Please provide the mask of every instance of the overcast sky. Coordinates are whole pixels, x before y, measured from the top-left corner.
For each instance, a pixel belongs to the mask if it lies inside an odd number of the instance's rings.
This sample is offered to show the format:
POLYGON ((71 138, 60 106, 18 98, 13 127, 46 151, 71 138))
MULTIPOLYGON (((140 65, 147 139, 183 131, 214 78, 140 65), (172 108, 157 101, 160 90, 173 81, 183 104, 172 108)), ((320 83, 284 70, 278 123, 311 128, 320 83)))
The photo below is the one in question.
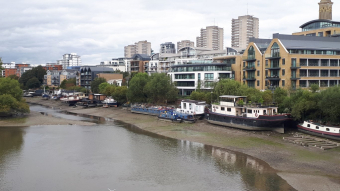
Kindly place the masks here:
MULTIPOLYGON (((196 38, 200 33, 200 29, 214 24, 224 29, 224 47, 231 45, 231 19, 248 14, 260 19, 260 38, 271 38, 273 33, 289 34, 300 31, 299 26, 308 21, 318 19, 318 0, 237 0, 174 0, 170 1, 154 0, 52 0, 45 1, 36 0, 1 0, 0 11, 0 56, 4 62, 9 62, 39 64, 54 63, 67 53, 76 53, 81 56, 83 64, 98 64, 102 61, 124 56, 124 46, 143 40, 151 41, 153 52, 159 52, 159 43, 170 42, 176 43, 181 40, 192 40, 196 43, 196 38)), ((340 10, 340 1, 333 0, 333 10, 340 10)), ((340 21, 340 12, 333 11, 333 20, 340 21)))

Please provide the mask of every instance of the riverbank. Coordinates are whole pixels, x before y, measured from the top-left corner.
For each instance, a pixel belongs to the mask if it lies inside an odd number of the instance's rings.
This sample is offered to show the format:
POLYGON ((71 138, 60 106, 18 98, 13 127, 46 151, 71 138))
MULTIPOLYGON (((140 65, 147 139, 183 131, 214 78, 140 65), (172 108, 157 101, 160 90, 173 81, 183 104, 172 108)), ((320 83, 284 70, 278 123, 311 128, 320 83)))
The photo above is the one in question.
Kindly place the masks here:
MULTIPOLYGON (((86 114, 95 116, 106 117, 132 124, 142 129, 162 135, 178 139, 192 141, 237 151, 253 156, 266 162, 272 167, 277 170, 279 175, 295 188, 299 190, 337 190, 340 184, 340 148, 325 151, 315 148, 303 147, 282 141, 282 136, 293 136, 289 134, 284 135, 271 132, 254 132, 216 126, 209 124, 204 121, 200 121, 194 124, 181 123, 181 124, 159 121, 156 117, 147 115, 135 114, 121 108, 95 108, 81 109, 67 106, 58 101, 48 100, 43 100, 40 98, 28 98, 26 102, 44 105, 79 114, 86 114)), ((40 119, 44 116, 34 116, 40 119)), ((1 126, 6 126, 1 123, 1 126)))

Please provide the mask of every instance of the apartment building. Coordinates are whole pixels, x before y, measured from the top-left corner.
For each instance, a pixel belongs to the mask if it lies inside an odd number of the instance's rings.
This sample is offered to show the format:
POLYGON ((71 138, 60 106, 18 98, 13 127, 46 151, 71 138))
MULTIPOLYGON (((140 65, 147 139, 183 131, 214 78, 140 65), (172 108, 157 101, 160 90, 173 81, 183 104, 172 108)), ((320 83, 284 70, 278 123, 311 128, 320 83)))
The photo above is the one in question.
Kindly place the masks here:
POLYGON ((160 46, 160 51, 158 52, 162 54, 165 53, 171 53, 169 54, 173 53, 177 53, 176 52, 175 44, 171 42, 164 42, 166 43, 162 43, 160 46))
POLYGON ((207 48, 215 50, 223 50, 224 40, 224 32, 223 28, 219 28, 218 26, 208 26, 204 29, 202 28, 200 32, 200 36, 196 38, 196 46, 199 47, 207 48))
POLYGON ((145 41, 141 41, 137 42, 133 45, 129 45, 124 47, 124 57, 127 58, 131 58, 133 55, 138 54, 145 54, 149 56, 151 55, 151 42, 147 42, 147 40, 143 40, 145 41))
POLYGON ((259 38, 259 19, 250 15, 246 15, 244 16, 239 16, 238 19, 232 19, 231 43, 231 47, 236 49, 239 50, 243 50, 248 47, 247 46, 249 43, 249 38, 253 37, 258 38, 259 38))
POLYGON ((100 65, 99 66, 112 68, 115 71, 126 72, 127 70, 125 69, 127 69, 126 65, 127 63, 127 59, 125 58, 113 58, 112 60, 108 61, 104 61, 100 62, 100 65))
POLYGON ((2 63, 2 66, 3 70, 1 72, 1 76, 6 77, 10 76, 11 75, 16 75, 16 73, 15 62, 12 62, 8 63, 2 63))
POLYGON ((46 65, 45 66, 41 66, 47 71, 48 70, 62 70, 63 66, 61 65, 59 65, 55 63, 46 63, 46 65))
POLYGON ((177 43, 177 50, 178 52, 181 48, 188 47, 194 47, 194 42, 189 40, 182 40, 178 42, 177 43))
POLYGON ((76 85, 82 86, 83 87, 87 89, 90 89, 91 87, 91 83, 97 76, 97 74, 102 73, 114 73, 113 69, 111 68, 100 66, 95 67, 91 66, 84 66, 80 68, 80 69, 77 73, 76 81, 76 85))
POLYGON ((52 87, 59 87, 63 80, 68 80, 74 78, 76 78, 77 70, 65 69, 63 70, 48 70, 46 71, 46 75, 44 75, 44 79, 43 84, 52 87))
POLYGON ((81 66, 81 57, 75 53, 71 53, 69 54, 65 54, 63 55, 63 59, 61 60, 57 60, 57 65, 62 65, 62 69, 70 69, 67 67, 80 66, 81 66))
POLYGON ((149 61, 151 60, 150 56, 149 56, 145 54, 135 54, 130 61, 130 71, 128 72, 143 72, 148 71, 149 61))

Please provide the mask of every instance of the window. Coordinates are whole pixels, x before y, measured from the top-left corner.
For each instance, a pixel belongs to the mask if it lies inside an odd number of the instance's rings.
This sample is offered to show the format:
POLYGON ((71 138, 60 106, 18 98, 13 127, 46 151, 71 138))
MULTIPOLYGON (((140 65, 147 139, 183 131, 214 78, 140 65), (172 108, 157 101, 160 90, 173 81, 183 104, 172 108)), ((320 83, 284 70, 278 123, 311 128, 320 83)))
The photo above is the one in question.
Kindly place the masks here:
POLYGON ((248 50, 248 59, 255 59, 255 51, 253 46, 251 46, 248 50))
POLYGON ((282 69, 282 76, 286 75, 285 74, 285 69, 282 69))
POLYGON ((200 82, 201 78, 201 73, 198 73, 198 79, 200 82))
POLYGON ((253 110, 249 109, 248 108, 247 113, 251 114, 253 112, 251 111, 253 110))
POLYGON ((245 67, 245 62, 243 62, 243 67, 245 67))
POLYGON ((227 108, 227 111, 230 112, 231 112, 231 108, 227 108))
POLYGON ((319 129, 319 126, 316 126, 316 129, 319 129))
POLYGON ((183 104, 184 109, 186 109, 186 103, 183 104))
POLYGON ((276 42, 272 45, 271 50, 271 57, 280 57, 280 47, 279 46, 276 42))
POLYGON ((260 71, 258 69, 257 74, 257 76, 260 76, 260 71))
POLYGON ((213 80, 214 78, 214 74, 212 73, 205 73, 205 80, 213 80))
POLYGON ((258 59, 257 64, 258 68, 260 65, 260 61, 258 59))
POLYGON ((330 129, 328 128, 326 128, 326 131, 330 131, 330 129))
POLYGON ((268 60, 265 61, 265 66, 268 66, 268 60))
POLYGON ((282 61, 282 65, 285 65, 285 59, 283 57, 282 61))
POLYGON ((261 81, 257 80, 257 86, 260 86, 260 82, 261 81))
POLYGON ((285 80, 282 80, 282 86, 285 86, 285 80))
POLYGON ((225 107, 221 107, 221 111, 225 111, 225 107))

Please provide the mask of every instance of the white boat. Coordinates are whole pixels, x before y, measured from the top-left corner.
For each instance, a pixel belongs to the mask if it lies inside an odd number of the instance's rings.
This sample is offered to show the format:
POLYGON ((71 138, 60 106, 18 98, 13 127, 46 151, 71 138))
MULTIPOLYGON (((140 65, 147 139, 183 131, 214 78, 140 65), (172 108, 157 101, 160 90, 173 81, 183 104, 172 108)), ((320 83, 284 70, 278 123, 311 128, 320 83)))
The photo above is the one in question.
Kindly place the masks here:
POLYGON ((314 135, 323 137, 331 139, 340 140, 340 127, 338 126, 332 126, 324 125, 310 121, 304 121, 303 123, 299 124, 298 125, 298 129, 299 131, 314 135))
POLYGON ((111 97, 106 97, 105 100, 102 101, 103 104, 108 106, 109 107, 117 107, 117 101, 115 100, 111 97))
POLYGON ((181 108, 177 108, 176 111, 182 113, 186 114, 190 114, 194 116, 195 118, 199 118, 201 119, 204 117, 205 113, 204 108, 205 110, 206 105, 207 105, 205 101, 201 101, 191 100, 186 99, 181 101, 181 108))

